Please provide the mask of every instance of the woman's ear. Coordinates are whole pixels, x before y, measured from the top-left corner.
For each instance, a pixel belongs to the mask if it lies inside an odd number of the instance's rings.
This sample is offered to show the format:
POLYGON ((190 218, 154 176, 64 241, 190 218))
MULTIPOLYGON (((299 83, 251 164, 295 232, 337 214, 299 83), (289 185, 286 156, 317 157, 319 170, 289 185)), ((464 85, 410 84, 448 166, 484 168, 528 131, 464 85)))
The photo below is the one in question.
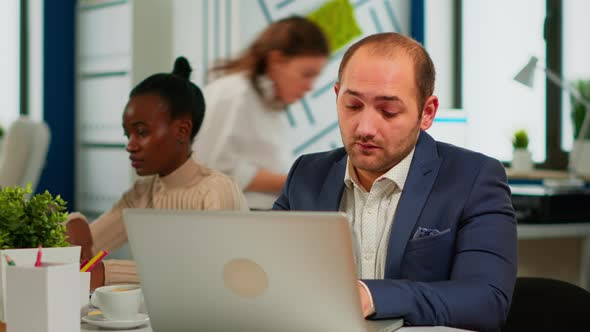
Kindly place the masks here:
POLYGON ((189 142, 190 142, 192 129, 192 121, 187 117, 185 117, 177 120, 177 141, 179 144, 183 144, 189 142))

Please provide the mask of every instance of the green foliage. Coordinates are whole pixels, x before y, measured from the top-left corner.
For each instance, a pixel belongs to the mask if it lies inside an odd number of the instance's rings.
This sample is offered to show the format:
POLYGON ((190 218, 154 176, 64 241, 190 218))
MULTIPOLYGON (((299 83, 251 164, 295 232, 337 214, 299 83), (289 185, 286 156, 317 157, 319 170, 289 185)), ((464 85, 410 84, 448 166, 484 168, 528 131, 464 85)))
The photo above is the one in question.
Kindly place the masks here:
POLYGON ((64 247, 69 245, 66 241, 66 228, 62 223, 67 219, 66 203, 59 195, 54 197, 47 191, 41 194, 37 194, 28 199, 27 195, 32 193, 30 183, 26 188, 14 187, 0 188, 0 249, 17 248, 36 248, 40 243, 44 247, 64 247))
MULTIPOLYGON (((586 111, 585 106, 572 97, 570 97, 572 108, 572 117, 574 129, 574 140, 578 137, 581 127, 586 111)), ((581 95, 586 101, 590 101, 590 80, 579 80, 574 83, 575 88, 579 91, 581 95)), ((583 139, 590 139, 590 133, 587 134, 589 135, 583 139)))
POLYGON ((1 139, 4 135, 4 130, 2 126, 0 124, 0 137, 1 139))
POLYGON ((313 12, 308 14, 307 18, 317 24, 325 34, 328 40, 330 47, 330 52, 334 53, 351 41, 362 34, 362 33, 354 14, 354 9, 349 0, 332 0, 326 2, 319 8, 313 12))
POLYGON ((517 149, 525 149, 528 147, 529 141, 527 132, 523 129, 522 129, 515 131, 514 136, 512 142, 514 148, 517 149))

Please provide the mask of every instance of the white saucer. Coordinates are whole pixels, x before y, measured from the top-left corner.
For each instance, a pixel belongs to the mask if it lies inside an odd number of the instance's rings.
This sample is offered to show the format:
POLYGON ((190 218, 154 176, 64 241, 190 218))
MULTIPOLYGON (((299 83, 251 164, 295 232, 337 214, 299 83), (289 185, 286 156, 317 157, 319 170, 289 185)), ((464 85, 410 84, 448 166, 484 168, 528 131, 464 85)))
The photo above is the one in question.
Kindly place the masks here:
POLYGON ((135 319, 129 320, 109 320, 105 318, 102 314, 97 314, 89 316, 87 315, 82 317, 82 321, 95 326, 107 328, 112 329, 127 329, 137 327, 149 323, 149 319, 148 314, 138 313, 135 319))

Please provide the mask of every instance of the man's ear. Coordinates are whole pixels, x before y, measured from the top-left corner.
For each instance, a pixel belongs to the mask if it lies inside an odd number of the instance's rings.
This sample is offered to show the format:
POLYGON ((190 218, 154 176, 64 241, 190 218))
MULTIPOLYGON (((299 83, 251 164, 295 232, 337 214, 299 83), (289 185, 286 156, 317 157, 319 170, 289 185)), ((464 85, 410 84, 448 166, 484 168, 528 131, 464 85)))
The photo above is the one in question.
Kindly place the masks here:
POLYGON ((426 130, 430 128, 433 122, 437 112, 439 104, 438 98, 435 96, 430 96, 426 101, 423 108, 422 112, 421 121, 421 129, 426 130))
POLYGON ((335 82, 334 86, 334 90, 336 98, 336 103, 338 100, 338 96, 340 89, 340 85, 338 81, 336 82, 335 82))

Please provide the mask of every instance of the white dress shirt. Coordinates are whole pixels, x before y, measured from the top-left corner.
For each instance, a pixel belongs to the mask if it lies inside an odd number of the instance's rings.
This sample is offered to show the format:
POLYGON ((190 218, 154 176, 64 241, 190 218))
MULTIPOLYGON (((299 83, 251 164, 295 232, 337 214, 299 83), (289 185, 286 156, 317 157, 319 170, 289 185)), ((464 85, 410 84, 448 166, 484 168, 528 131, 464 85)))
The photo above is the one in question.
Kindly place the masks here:
POLYGON ((357 268, 357 275, 359 279, 383 279, 384 275, 388 244, 394 217, 400 197, 402 193, 414 153, 414 148, 410 153, 399 163, 374 181, 369 193, 361 186, 355 170, 348 159, 346 171, 344 179, 345 187, 341 200, 339 210, 346 213, 349 218, 352 235, 354 256, 357 268))
MULTIPOLYGON (((288 123, 284 116, 281 108, 274 108, 260 97, 247 76, 238 73, 223 76, 205 87, 204 92, 206 107, 204 122, 193 146, 194 158, 211 168, 216 169, 233 177, 242 190, 251 182, 258 170, 262 168, 279 173, 287 173, 290 165, 290 155, 288 150, 284 148, 288 123)), ((279 193, 244 192, 250 208, 263 209, 270 209, 279 193)), ((265 77, 260 77, 259 82, 265 96, 274 95, 274 88, 271 81, 265 77)))

